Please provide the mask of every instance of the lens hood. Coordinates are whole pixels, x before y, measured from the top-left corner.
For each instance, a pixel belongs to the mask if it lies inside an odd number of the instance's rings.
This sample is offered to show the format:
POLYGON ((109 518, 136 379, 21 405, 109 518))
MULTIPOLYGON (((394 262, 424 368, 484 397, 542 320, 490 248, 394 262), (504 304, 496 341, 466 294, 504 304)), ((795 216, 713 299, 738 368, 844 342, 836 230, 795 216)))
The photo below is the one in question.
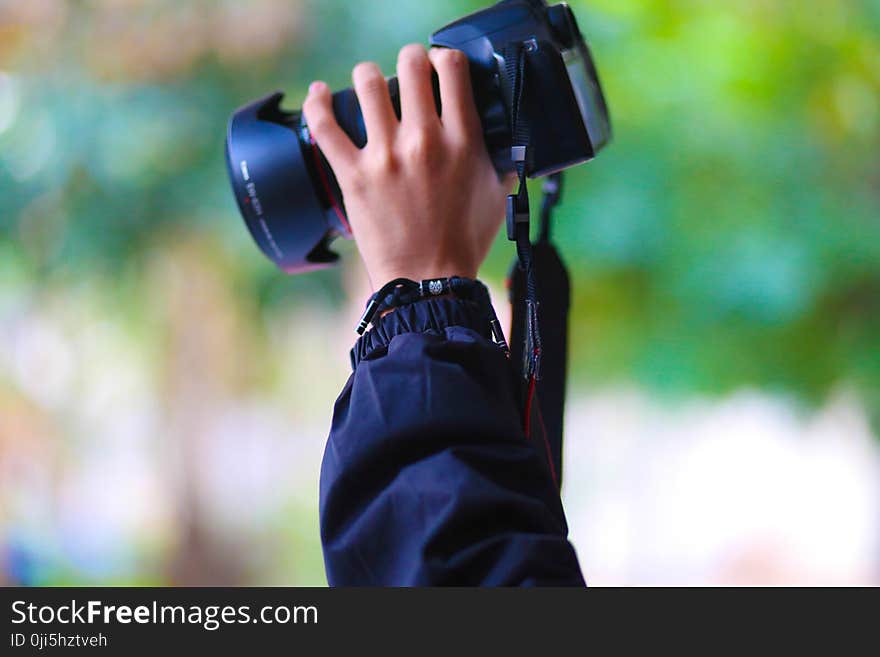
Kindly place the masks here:
POLYGON ((253 237, 262 251, 285 272, 296 273, 332 265, 339 257, 328 249, 330 241, 340 233, 318 195, 312 173, 316 165, 307 158, 317 159, 320 155, 303 134, 299 114, 280 109, 283 92, 275 92, 238 109, 229 120, 226 144, 227 164, 238 206, 253 237))

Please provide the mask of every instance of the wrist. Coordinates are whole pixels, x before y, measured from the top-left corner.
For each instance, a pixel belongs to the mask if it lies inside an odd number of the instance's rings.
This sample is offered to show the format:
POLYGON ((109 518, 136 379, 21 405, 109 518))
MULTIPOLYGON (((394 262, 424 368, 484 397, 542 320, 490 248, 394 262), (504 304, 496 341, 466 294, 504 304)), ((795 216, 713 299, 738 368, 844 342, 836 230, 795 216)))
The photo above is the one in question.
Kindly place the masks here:
POLYGON ((410 266, 392 267, 383 267, 368 271, 372 289, 374 292, 390 281, 397 279, 406 279, 418 281, 433 279, 458 277, 463 278, 476 279, 476 268, 454 263, 432 265, 419 264, 410 266))
POLYGON ((377 317, 372 329, 359 337, 351 351, 351 359, 352 369, 356 369, 361 360, 382 354, 396 336, 408 333, 425 333, 443 336, 453 327, 472 330, 507 354, 508 349, 490 304, 476 300, 464 299, 451 294, 428 297, 396 307, 394 311, 382 317, 377 317))
POLYGON ((484 284, 475 278, 453 277, 438 277, 417 281, 401 277, 390 280, 371 296, 356 328, 358 334, 363 335, 367 327, 380 321, 394 309, 414 304, 425 300, 443 297, 451 297, 474 304, 483 309, 483 319, 497 345, 507 352, 507 345, 491 302, 488 290, 484 284))

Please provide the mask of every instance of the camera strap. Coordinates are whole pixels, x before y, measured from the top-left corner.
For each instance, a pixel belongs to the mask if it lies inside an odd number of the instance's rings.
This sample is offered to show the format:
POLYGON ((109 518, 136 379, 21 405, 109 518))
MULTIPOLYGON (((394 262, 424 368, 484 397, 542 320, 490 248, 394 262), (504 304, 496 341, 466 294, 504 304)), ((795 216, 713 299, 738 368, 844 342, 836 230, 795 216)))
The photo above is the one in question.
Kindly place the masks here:
MULTIPOLYGON (((543 435, 548 456, 559 486, 562 479, 562 458, 563 422, 566 388, 568 337, 568 320, 570 304, 570 279, 565 265, 549 237, 553 208, 560 200, 562 173, 549 175, 543 182, 543 197, 538 238, 531 246, 531 260, 538 287, 537 294, 540 301, 537 311, 543 341, 546 347, 542 355, 541 377, 535 381, 536 395, 541 403, 535 405, 535 428, 543 435)), ((509 276, 509 292, 513 318, 510 339, 512 358, 521 357, 520 351, 525 345, 525 301, 527 289, 525 273, 516 259, 512 264, 509 276)))
POLYGON ((542 440, 551 474, 557 486, 561 486, 562 464, 562 441, 567 361, 567 341, 570 294, 570 281, 566 268, 550 238, 550 226, 553 209, 560 200, 562 175, 558 173, 548 176, 544 181, 540 224, 537 242, 533 244, 530 237, 530 207, 526 181, 531 163, 528 124, 524 114, 523 94, 528 54, 535 44, 528 42, 514 46, 506 55, 506 73, 511 84, 512 155, 518 178, 518 190, 507 198, 507 237, 516 243, 517 258, 511 269, 509 284, 513 318, 510 343, 511 357, 522 362, 524 380, 524 431, 530 440, 534 434, 542 440), (544 353, 542 335, 551 349, 544 353))
POLYGON ((528 44, 515 44, 505 59, 507 76, 511 84, 511 104, 510 113, 512 129, 511 159, 514 163, 518 179, 518 190, 507 197, 506 216, 508 240, 515 241, 519 266, 523 270, 525 281, 525 292, 523 300, 525 319, 524 343, 521 355, 524 375, 532 389, 539 378, 542 353, 542 346, 537 313, 537 287, 530 235, 530 209, 527 180, 530 162, 528 122, 523 117, 522 93, 524 88, 528 44))

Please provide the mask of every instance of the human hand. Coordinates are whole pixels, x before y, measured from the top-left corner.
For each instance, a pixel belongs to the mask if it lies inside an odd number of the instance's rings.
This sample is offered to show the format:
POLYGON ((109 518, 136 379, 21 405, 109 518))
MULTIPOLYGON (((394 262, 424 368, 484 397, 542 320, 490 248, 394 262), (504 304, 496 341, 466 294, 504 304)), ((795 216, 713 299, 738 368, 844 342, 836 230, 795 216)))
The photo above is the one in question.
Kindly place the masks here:
POLYGON ((359 150, 338 125, 332 110, 330 89, 322 82, 313 82, 303 108, 309 129, 333 169, 341 188, 350 225, 374 289, 399 276, 416 280, 454 275, 475 278, 504 217, 505 199, 514 177, 499 178, 487 153, 473 97, 467 59, 461 51, 437 48, 428 53, 421 45, 411 44, 400 50, 397 67, 400 93, 401 120, 394 115, 386 81, 376 63, 359 63, 351 73, 366 125, 367 144, 359 150), (437 115, 432 86, 432 65, 438 76, 443 116, 437 115))

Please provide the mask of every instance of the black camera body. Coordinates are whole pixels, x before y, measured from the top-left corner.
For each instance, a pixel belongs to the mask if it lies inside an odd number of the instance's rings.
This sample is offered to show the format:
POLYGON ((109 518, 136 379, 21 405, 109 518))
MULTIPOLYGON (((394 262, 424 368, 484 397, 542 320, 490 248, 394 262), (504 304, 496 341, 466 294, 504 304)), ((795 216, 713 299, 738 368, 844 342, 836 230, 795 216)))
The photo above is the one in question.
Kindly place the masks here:
MULTIPOLYGON (((488 151, 499 174, 515 168, 510 149, 525 133, 529 145, 526 171, 530 178, 546 175, 592 159, 610 139, 611 131, 607 107, 590 53, 569 7, 563 3, 548 7, 543 0, 506 0, 465 17, 433 33, 430 45, 463 50, 470 63, 473 91, 488 151), (513 112, 517 112, 518 135, 514 135, 513 112), (522 67, 520 79, 515 75, 517 66, 522 67)), ((301 112, 281 110, 282 92, 277 92, 238 109, 230 120, 227 137, 227 162, 234 193, 250 231, 262 251, 282 269, 292 274, 330 265, 339 258, 328 247, 336 236, 351 237, 341 193, 332 171, 308 131, 301 112)), ((333 111, 341 127, 360 148, 367 142, 364 122, 354 90, 348 88, 333 95, 333 111)), ((395 111, 400 114, 396 78, 388 83, 395 111)))

